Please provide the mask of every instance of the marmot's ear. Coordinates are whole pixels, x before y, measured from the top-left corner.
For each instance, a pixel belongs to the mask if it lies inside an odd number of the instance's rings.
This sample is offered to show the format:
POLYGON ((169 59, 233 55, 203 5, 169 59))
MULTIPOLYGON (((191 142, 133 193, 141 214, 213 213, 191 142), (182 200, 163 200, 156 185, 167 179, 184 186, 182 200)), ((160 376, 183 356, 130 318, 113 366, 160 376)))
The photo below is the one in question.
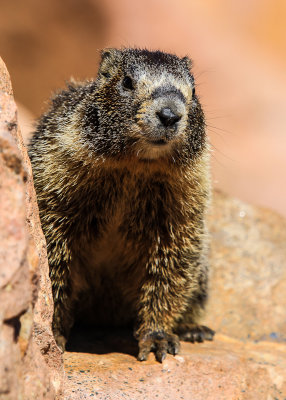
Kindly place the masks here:
POLYGON ((113 48, 106 48, 101 51, 101 61, 104 61, 106 59, 115 60, 121 53, 121 51, 117 49, 113 48))
POLYGON ((99 71, 103 76, 107 78, 116 73, 117 69, 120 64, 120 60, 121 52, 120 50, 112 48, 106 48, 101 51, 101 60, 100 62, 99 71))
POLYGON ((191 69, 192 67, 192 60, 188 57, 186 56, 182 58, 183 63, 184 62, 188 69, 191 69))

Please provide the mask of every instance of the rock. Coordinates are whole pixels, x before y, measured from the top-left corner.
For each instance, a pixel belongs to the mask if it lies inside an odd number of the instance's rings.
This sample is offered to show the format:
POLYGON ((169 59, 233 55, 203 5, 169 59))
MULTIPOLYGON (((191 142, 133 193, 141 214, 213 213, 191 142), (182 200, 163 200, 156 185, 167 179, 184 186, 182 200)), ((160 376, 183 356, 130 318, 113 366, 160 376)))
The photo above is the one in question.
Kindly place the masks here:
POLYGON ((68 381, 65 386, 64 399, 69 400, 77 400, 93 397, 97 399, 142 399, 147 400, 190 399, 194 400, 233 399, 251 400, 286 399, 286 327, 285 316, 286 300, 285 296, 286 282, 285 270, 286 258, 286 221, 274 212, 253 206, 227 196, 219 192, 215 192, 209 219, 211 238, 211 251, 210 298, 207 312, 202 322, 217 330, 214 341, 201 344, 182 343, 181 353, 175 357, 168 355, 163 364, 157 363, 152 353, 147 362, 140 363, 136 361, 137 344, 125 334, 103 332, 97 337, 95 333, 82 331, 75 332, 69 351, 65 353, 65 365, 68 381))
POLYGON ((0 315, 0 399, 10 400, 21 399, 27 400, 54 399, 60 394, 63 377, 63 370, 61 354, 54 341, 51 330, 51 323, 53 306, 44 237, 41 230, 35 194, 33 186, 30 164, 17 122, 17 111, 12 95, 12 89, 8 71, 0 58, 0 202, 1 206, 0 215, 0 302, 1 306, 0 315))
POLYGON ((0 398, 14 399, 18 397, 19 390, 20 358, 20 349, 15 345, 14 340, 19 334, 19 318, 28 308, 31 298, 29 275, 29 267, 27 259, 28 247, 28 238, 25 228, 25 194, 24 181, 26 177, 26 172, 22 164, 20 154, 10 132, 15 126, 15 116, 16 110, 15 105, 11 100, 12 89, 8 77, 8 73, 4 65, 0 63, 1 116, 0 125, 0 202, 1 206, 0 227, 0 302, 1 306, 0 315, 0 398))
POLYGON ((18 115, 18 121, 19 125, 21 128, 21 132, 23 139, 24 144, 26 145, 30 142, 29 141, 32 136, 33 132, 35 129, 34 124, 35 126, 35 119, 32 113, 24 106, 21 103, 17 102, 16 105, 17 105, 18 115))
POLYGON ((269 210, 253 206, 225 195, 220 192, 216 192, 209 220, 209 226, 212 240, 210 264, 211 265, 210 296, 205 322, 221 333, 240 339, 264 340, 286 342, 286 321, 285 317, 286 301, 286 221, 279 215, 269 210))
POLYGON ((246 344, 219 334, 215 341, 201 344, 183 343, 180 354, 174 357, 169 355, 162 364, 156 362, 152 353, 149 357, 149 361, 139 363, 133 355, 112 352, 107 354, 65 353, 66 371, 69 383, 65 387, 64 400, 79 400, 89 398, 95 398, 99 400, 116 399, 149 400, 175 400, 179 399, 190 400, 255 400, 282 399, 286 392, 285 370, 286 366, 285 346, 280 344, 272 344, 265 342, 257 344, 250 342, 246 344))

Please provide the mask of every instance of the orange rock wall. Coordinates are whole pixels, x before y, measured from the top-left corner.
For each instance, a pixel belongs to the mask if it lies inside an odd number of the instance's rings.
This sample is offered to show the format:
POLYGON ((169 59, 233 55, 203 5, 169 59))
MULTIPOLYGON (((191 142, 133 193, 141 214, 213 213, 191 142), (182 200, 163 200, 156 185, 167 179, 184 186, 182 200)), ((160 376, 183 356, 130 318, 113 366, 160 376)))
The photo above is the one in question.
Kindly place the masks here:
POLYGON ((55 399, 61 392, 63 373, 62 357, 54 341, 51 330, 51 322, 53 306, 50 283, 48 277, 48 268, 44 237, 41 230, 31 173, 31 169, 26 149, 23 147, 21 135, 17 121, 17 109, 13 99, 11 83, 4 63, 0 58, 0 216, 0 302, 1 306, 0 317, 0 399, 11 400, 21 399, 26 400, 55 399))

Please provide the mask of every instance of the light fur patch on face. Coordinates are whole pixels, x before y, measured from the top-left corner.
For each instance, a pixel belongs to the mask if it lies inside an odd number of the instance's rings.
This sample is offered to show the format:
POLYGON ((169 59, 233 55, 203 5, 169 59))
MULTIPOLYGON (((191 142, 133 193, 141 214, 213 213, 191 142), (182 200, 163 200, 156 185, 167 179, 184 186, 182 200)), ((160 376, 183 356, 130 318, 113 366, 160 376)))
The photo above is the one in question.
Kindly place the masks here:
POLYGON ((174 143, 178 140, 182 139, 182 135, 178 135, 178 138, 176 139, 161 145, 152 144, 145 135, 141 128, 138 124, 133 124, 131 132, 128 133, 128 136, 137 139, 133 146, 133 154, 138 158, 144 160, 153 160, 168 156, 170 156, 173 149, 174 143))
POLYGON ((172 145, 169 143, 162 145, 155 145, 149 144, 151 145, 146 144, 142 147, 142 151, 138 153, 138 157, 142 159, 147 159, 152 160, 160 158, 167 155, 171 150, 172 145))
POLYGON ((142 94, 141 96, 147 97, 151 95, 153 91, 162 86, 173 86, 183 94, 188 104, 192 99, 192 83, 188 81, 182 77, 181 79, 165 71, 158 74, 154 80, 154 74, 149 74, 144 71, 140 75, 139 73, 139 78, 138 83, 140 88, 139 92, 142 94))

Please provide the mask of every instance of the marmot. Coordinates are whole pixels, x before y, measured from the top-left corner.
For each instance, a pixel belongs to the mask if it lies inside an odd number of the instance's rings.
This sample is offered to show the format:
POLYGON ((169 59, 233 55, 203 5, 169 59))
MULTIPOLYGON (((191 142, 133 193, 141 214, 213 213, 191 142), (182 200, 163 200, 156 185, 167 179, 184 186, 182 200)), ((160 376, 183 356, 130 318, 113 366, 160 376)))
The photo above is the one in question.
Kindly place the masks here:
POLYGON ((208 144, 206 139, 204 115, 195 88, 190 59, 161 52, 127 48, 103 50, 97 79, 78 83, 72 82, 52 99, 49 111, 42 116, 30 144, 29 151, 43 230, 46 238, 54 302, 53 329, 57 344, 64 349, 74 319, 110 327, 133 324, 135 337, 139 343, 138 360, 146 360, 150 351, 154 351, 157 360, 162 362, 167 353, 175 355, 180 350, 179 338, 193 342, 213 339, 214 331, 197 323, 207 297, 207 238, 205 215, 210 196, 208 144))

